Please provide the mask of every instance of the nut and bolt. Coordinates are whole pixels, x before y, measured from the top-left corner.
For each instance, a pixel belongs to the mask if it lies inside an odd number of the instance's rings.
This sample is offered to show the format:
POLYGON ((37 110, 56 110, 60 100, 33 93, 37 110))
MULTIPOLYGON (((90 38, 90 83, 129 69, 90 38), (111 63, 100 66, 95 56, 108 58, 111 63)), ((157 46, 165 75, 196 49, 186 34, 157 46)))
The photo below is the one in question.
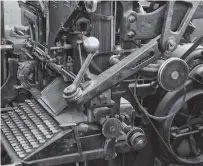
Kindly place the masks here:
POLYGON ((131 14, 128 18, 128 20, 130 23, 134 23, 136 20, 136 16, 131 14))
POLYGON ((115 127, 113 125, 112 127, 111 125, 110 130, 112 133, 116 131, 115 127))
POLYGON ((99 95, 99 99, 102 100, 106 100, 108 98, 106 94, 103 93, 99 95))
POLYGON ((130 39, 131 38, 135 37, 136 33, 132 30, 130 30, 127 35, 130 39))
POLYGON ((171 37, 173 38, 169 38, 166 44, 166 47, 168 51, 173 51, 176 47, 176 43, 175 38, 171 37))
POLYGON ((179 72, 177 71, 173 71, 171 74, 171 78, 175 80, 177 80, 179 76, 179 72))

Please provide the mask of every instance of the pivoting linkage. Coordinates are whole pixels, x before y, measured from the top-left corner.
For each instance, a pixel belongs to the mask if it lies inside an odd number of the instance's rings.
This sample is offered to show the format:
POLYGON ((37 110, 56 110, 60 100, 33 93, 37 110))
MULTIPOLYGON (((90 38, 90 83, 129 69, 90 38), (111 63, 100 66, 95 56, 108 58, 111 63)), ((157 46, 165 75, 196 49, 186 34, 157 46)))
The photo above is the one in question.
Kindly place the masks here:
POLYGON ((68 100, 66 101, 71 101, 78 98, 80 95, 81 97, 82 91, 80 87, 80 84, 88 68, 90 63, 93 58, 98 52, 99 46, 100 44, 98 39, 94 37, 89 37, 85 39, 83 43, 83 46, 85 50, 88 54, 88 55, 83 64, 75 79, 72 84, 64 89, 64 98, 68 100))

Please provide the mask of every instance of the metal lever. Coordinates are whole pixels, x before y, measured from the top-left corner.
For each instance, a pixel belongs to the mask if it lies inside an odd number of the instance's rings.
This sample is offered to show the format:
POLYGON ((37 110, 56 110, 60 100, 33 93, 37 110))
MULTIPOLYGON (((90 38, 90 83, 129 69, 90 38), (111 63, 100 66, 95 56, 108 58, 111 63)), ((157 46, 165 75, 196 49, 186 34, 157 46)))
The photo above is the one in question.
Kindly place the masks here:
POLYGON ((84 63, 83 64, 76 77, 72 84, 64 89, 64 98, 68 100, 68 101, 72 101, 74 99, 79 97, 82 93, 82 92, 79 86, 89 66, 91 61, 96 54, 97 54, 99 47, 99 42, 97 38, 93 37, 89 37, 84 40, 83 45, 84 48, 88 54, 87 58, 86 58, 84 63))
POLYGON ((171 26, 173 19, 172 21, 174 11, 175 1, 169 1, 167 6, 164 24, 160 41, 160 43, 162 50, 171 51, 175 50, 176 48, 187 28, 200 2, 198 1, 185 1, 188 5, 189 6, 187 11, 180 25, 176 31, 171 30, 171 26))
POLYGON ((92 59, 97 53, 90 53, 87 57, 81 68, 76 77, 73 83, 77 88, 79 86, 85 73, 86 73, 87 69, 88 68, 90 63, 92 59))
POLYGON ((147 66, 163 54, 159 54, 158 45, 158 41, 156 40, 159 40, 160 36, 156 37, 158 38, 153 39, 145 45, 139 49, 133 52, 125 58, 119 62, 103 72, 99 75, 95 77, 91 80, 87 82, 86 83, 87 86, 82 90, 82 94, 76 98, 72 98, 76 104, 75 106, 78 107, 85 103, 89 101, 93 98, 98 95, 115 85, 121 82, 125 79, 133 75, 141 69, 147 66))

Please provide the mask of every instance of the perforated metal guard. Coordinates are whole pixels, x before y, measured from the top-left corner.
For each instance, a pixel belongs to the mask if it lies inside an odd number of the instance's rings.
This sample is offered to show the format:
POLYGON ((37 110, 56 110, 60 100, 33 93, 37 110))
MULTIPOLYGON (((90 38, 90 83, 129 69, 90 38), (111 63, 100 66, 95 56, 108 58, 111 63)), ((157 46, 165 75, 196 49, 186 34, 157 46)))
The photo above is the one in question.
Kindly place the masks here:
POLYGON ((59 133, 60 133, 61 129, 57 123, 35 100, 27 100, 23 103, 18 104, 18 106, 13 108, 13 110, 2 112, 1 117, 1 127, 2 135, 7 139, 9 143, 12 147, 14 151, 20 159, 23 159, 32 154, 49 141, 59 133))

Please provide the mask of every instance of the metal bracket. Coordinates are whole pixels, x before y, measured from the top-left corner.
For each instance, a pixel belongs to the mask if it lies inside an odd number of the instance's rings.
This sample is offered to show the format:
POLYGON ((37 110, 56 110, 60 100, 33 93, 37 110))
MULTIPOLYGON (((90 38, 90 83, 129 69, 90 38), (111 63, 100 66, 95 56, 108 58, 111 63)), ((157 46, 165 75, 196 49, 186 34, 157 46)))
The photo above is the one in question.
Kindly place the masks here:
POLYGON ((72 128, 74 132, 76 142, 78 150, 78 152, 83 159, 83 156, 82 147, 81 143, 78 130, 77 128, 78 127, 74 125, 73 127, 72 125, 72 128))
POLYGON ((116 156, 116 148, 115 143, 116 145, 116 139, 107 139, 105 143, 104 150, 104 156, 105 160, 111 160, 115 158, 116 156))
POLYGON ((175 1, 169 1, 166 8, 166 12, 164 21, 162 33, 160 41, 161 48, 164 50, 171 51, 175 50, 187 28, 199 4, 199 1, 184 1, 188 7, 188 8, 185 15, 180 24, 177 30, 171 29, 171 27, 173 20, 174 11, 174 7, 176 3, 175 1))
MULTIPOLYGON (((119 34, 120 34, 122 40, 126 41, 139 40, 152 39, 161 34, 164 20, 164 15, 167 7, 167 3, 161 6, 157 9, 153 11, 145 13, 138 13, 133 10, 133 8, 132 1, 126 2, 128 1, 120 1, 123 9, 123 14, 119 13, 121 16, 120 26, 120 30, 119 34)), ((178 2, 174 7, 173 12, 176 17, 175 17, 171 23, 171 25, 172 29, 177 27, 181 21, 184 16, 184 14, 187 9, 187 4, 182 4, 182 1, 178 1, 178 2)), ((197 10, 195 10, 196 6, 196 4, 194 6, 194 8, 192 8, 191 15, 193 15, 193 19, 202 18, 203 16, 203 4, 201 1, 198 6, 197 10), (192 13, 195 11, 195 13, 193 14, 192 13)), ((200 2, 195 1, 191 1, 191 3, 195 3, 199 3, 200 2)))

